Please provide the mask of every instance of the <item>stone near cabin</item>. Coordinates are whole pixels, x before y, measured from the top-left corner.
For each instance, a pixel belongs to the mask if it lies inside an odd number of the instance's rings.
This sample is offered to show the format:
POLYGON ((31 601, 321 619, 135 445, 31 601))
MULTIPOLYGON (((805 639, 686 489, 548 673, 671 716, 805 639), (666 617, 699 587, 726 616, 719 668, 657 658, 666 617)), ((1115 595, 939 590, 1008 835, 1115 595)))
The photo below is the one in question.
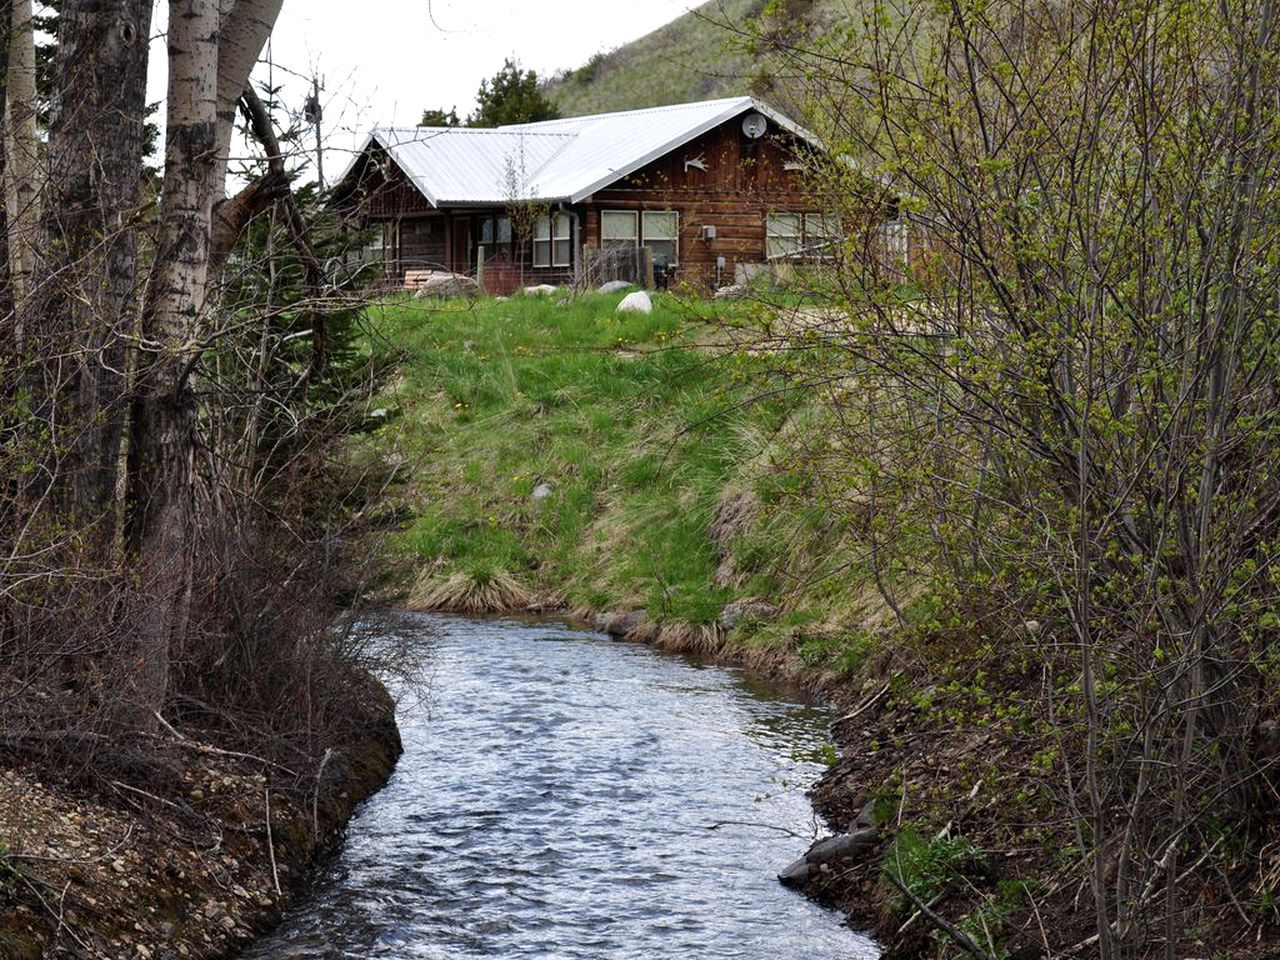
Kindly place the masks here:
POLYGON ((618 305, 617 312, 623 313, 628 312, 635 312, 649 315, 652 311, 652 300, 644 290, 638 290, 627 295, 618 305))
POLYGON ((632 288, 636 285, 627 281, 617 280, 612 280, 603 284, 598 288, 598 292, 602 294, 611 294, 632 288))
POLYGON ((436 272, 421 281, 415 297, 420 299, 427 298, 442 298, 476 296, 480 291, 475 279, 460 274, 436 272))
POLYGON ((523 293, 528 296, 539 296, 548 295, 556 293, 558 289, 556 286, 548 284, 540 284, 538 285, 528 286, 523 288, 523 293))
POLYGON ((735 284, 721 287, 714 293, 714 298, 720 300, 734 300, 741 299, 747 295, 748 291, 746 287, 742 285, 735 284))

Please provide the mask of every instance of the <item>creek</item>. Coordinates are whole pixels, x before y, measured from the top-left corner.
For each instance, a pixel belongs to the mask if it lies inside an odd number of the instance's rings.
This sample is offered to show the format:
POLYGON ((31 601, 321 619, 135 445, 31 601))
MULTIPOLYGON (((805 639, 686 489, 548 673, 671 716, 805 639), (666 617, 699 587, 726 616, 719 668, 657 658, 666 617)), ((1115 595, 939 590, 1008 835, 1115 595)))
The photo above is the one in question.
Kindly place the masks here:
POLYGON ((549 622, 482 621, 399 613, 378 623, 389 638, 424 652, 427 676, 420 693, 402 691, 398 718, 406 750, 388 786, 358 810, 342 850, 324 866, 309 894, 272 935, 245 951, 244 958, 566 958, 871 960, 879 954, 873 943, 843 926, 840 917, 779 886, 774 876, 821 832, 803 791, 820 775, 830 713, 737 670, 707 665, 549 622))

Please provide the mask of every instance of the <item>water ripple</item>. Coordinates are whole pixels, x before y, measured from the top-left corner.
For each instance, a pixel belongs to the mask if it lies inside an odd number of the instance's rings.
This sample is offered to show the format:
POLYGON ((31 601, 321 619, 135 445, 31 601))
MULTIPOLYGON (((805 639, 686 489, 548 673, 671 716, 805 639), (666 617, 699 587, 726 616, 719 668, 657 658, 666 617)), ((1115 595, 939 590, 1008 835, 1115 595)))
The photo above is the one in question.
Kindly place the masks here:
POLYGON ((293 958, 528 958, 570 960, 694 958, 868 960, 879 955, 871 942, 842 927, 838 917, 779 887, 775 870, 804 850, 815 824, 802 790, 820 771, 811 758, 822 744, 829 717, 824 711, 792 701, 734 671, 697 665, 563 626, 402 615, 390 627, 428 647, 432 676, 429 698, 406 699, 399 718, 406 751, 389 785, 358 812, 341 855, 329 865, 307 902, 244 958, 293 958))

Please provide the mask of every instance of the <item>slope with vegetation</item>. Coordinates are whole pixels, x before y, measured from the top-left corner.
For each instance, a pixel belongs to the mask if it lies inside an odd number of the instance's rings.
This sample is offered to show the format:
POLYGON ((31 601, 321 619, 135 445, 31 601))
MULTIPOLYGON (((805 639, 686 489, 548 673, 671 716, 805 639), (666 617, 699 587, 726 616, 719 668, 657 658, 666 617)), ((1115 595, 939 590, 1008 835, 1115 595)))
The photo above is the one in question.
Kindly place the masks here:
POLYGON ((567 117, 750 94, 761 96, 784 108, 790 106, 800 86, 780 69, 774 54, 780 44, 804 37, 826 35, 833 27, 853 22, 850 0, 710 0, 642 38, 609 51, 600 51, 579 67, 556 75, 546 86, 546 95, 567 117))
POLYGON ((842 755, 816 797, 832 824, 878 854, 801 872, 808 888, 874 924, 895 957, 1257 958, 1280 944, 1277 696, 1280 512, 1280 330, 1274 279, 1280 240, 1277 138, 1280 39, 1274 3, 1239 0, 1215 6, 1118 1, 1096 5, 959 0, 945 4, 884 3, 884 15, 770 48, 778 79, 803 78, 807 123, 861 161, 813 170, 852 233, 819 288, 718 314, 686 306, 677 328, 633 332, 600 309, 595 327, 571 322, 564 342, 551 305, 492 308, 528 352, 511 361, 498 339, 450 331, 451 317, 413 322, 461 365, 435 368, 436 398, 419 409, 439 438, 424 446, 457 466, 405 541, 429 566, 424 600, 441 604, 469 589, 467 534, 488 542, 517 586, 568 604, 606 608, 619 632, 840 675, 842 755), (499 445, 508 405, 534 424, 521 443, 551 483, 538 498, 486 466, 516 463, 499 445), (910 221, 915 249, 907 267, 886 256, 873 212, 893 202, 910 221), (560 378, 538 364, 573 356, 582 367, 560 378), (654 381, 654 364, 682 362, 654 381))
POLYGON ((729 349, 723 319, 708 307, 662 297, 652 315, 615 314, 618 295, 589 295, 563 304, 537 297, 432 306, 416 300, 390 304, 378 311, 377 328, 407 358, 402 377, 387 405, 397 414, 379 439, 419 466, 409 498, 416 517, 399 542, 420 571, 411 602, 435 608, 488 612, 535 607, 645 612, 672 643, 719 644, 726 605, 794 593, 786 615, 755 638, 760 656, 801 640, 808 660, 840 670, 854 666, 837 639, 842 621, 855 618, 861 596, 863 616, 879 616, 884 607, 856 589, 861 572, 836 559, 848 530, 805 501, 815 479, 809 467, 782 454, 796 437, 813 429, 810 407, 790 391, 761 390, 769 360, 729 349))

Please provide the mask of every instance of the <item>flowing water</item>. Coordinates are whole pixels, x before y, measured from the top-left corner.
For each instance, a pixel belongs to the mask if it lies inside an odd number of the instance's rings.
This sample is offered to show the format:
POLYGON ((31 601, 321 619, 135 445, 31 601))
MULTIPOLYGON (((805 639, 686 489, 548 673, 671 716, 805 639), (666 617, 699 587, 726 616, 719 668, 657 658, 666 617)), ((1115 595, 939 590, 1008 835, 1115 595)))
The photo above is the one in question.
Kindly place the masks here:
POLYGON ((805 850, 818 829, 803 790, 817 778, 829 715, 729 669, 694 663, 556 624, 479 621, 405 614, 391 619, 385 629, 425 649, 430 675, 424 697, 404 699, 398 717, 406 750, 389 784, 357 813, 341 853, 329 864, 306 903, 245 958, 616 958, 870 960, 878 955, 873 943, 842 926, 840 917, 779 886, 775 872, 805 850))

